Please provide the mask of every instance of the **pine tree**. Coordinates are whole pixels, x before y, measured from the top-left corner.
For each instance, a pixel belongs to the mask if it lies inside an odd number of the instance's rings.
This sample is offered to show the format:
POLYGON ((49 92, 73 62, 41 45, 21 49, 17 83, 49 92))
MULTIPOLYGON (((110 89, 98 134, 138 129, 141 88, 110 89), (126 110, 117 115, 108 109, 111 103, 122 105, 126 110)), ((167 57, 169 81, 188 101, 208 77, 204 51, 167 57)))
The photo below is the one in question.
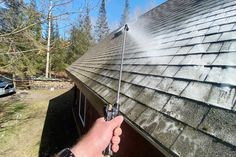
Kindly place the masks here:
POLYGON ((54 35, 54 39, 59 39, 60 38, 59 29, 58 21, 56 19, 55 26, 53 34, 54 34, 53 37, 54 35))
POLYGON ((8 20, 8 26, 11 28, 8 28, 9 32, 15 29, 20 25, 21 25, 22 19, 22 13, 23 5, 24 7, 23 1, 19 0, 3 0, 3 2, 7 9, 7 12, 6 13, 8 17, 5 17, 11 20, 8 20))
POLYGON ((92 40, 92 34, 91 36, 92 26, 90 16, 90 9, 89 0, 87 0, 86 8, 86 12, 83 24, 84 30, 85 32, 89 42, 93 41, 92 40))
POLYGON ((92 45, 93 45, 94 41, 91 34, 91 27, 90 12, 89 4, 87 3, 85 15, 84 17, 81 13, 79 16, 79 23, 77 26, 73 26, 71 31, 70 38, 70 45, 67 57, 67 63, 69 64, 73 62, 77 59, 82 55, 87 52, 89 47, 92 45))
POLYGON ((36 0, 32 0, 30 1, 29 10, 30 12, 29 13, 31 18, 30 19, 30 23, 38 23, 33 27, 32 31, 33 30, 35 35, 35 39, 38 41, 42 41, 42 29, 40 20, 41 16, 42 15, 38 12, 37 11, 36 0))
POLYGON ((128 22, 129 18, 129 0, 125 0, 125 7, 122 15, 121 18, 120 26, 123 26, 128 22))
POLYGON ((41 52, 43 45, 36 40, 34 27, 28 27, 35 23, 35 19, 38 19, 37 12, 35 8, 35 1, 32 0, 29 5, 24 3, 22 0, 3 0, 3 5, 5 6, 4 13, 0 15, 4 19, 5 25, 10 26, 6 29, 4 29, 2 34, 6 34, 15 30, 23 30, 19 32, 6 37, 11 41, 11 45, 9 42, 0 42, 0 46, 3 50, 2 52, 4 53, 8 51, 12 53, 3 56, 5 57, 1 60, 5 63, 0 66, 6 66, 7 70, 15 75, 23 77, 31 76, 39 72, 41 69, 38 68, 41 61, 37 59, 42 55, 38 52, 41 52), (32 53, 23 53, 26 51, 30 52, 32 53), (35 55, 38 51, 37 57, 35 55), (25 27, 27 29, 21 29, 25 27), (35 48, 37 51, 34 51, 35 48))
MULTIPOLYGON (((79 14, 79 17, 78 22, 79 20, 78 27, 77 28, 81 30, 84 30, 84 24, 85 26, 84 21, 84 19, 82 15, 83 14, 79 14)), ((75 28, 75 26, 73 26, 72 29, 73 31, 75 28)))
POLYGON ((106 11, 105 4, 105 0, 102 0, 102 2, 99 10, 99 14, 96 24, 95 31, 97 40, 100 41, 100 40, 105 38, 108 34, 109 33, 109 29, 107 20, 106 11))
POLYGON ((76 60, 81 54, 82 56, 82 51, 84 51, 80 48, 83 46, 81 42, 80 42, 83 37, 84 37, 82 33, 83 31, 82 32, 81 22, 79 26, 80 27, 73 26, 71 30, 70 37, 70 45, 67 56, 67 60, 66 58, 68 64, 70 64, 76 60))

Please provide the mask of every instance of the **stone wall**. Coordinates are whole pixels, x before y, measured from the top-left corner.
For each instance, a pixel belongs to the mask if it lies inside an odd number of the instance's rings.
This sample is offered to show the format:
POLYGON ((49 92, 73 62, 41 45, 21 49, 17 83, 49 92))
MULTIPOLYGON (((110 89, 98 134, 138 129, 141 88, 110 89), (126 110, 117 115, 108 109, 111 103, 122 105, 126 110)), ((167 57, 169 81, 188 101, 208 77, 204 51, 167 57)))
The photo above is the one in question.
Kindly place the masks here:
POLYGON ((48 89, 52 90, 59 89, 63 89, 72 88, 74 85, 75 84, 71 81, 50 81, 38 80, 36 81, 32 81, 30 84, 30 89, 48 89))

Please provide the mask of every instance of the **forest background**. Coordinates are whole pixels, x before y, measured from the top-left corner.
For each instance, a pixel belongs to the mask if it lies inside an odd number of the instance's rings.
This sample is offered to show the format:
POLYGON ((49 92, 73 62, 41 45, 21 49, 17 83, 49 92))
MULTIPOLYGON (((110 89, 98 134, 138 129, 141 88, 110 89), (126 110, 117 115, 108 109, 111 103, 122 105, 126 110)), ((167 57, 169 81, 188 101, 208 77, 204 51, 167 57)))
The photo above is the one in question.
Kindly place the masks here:
MULTIPOLYGON (((63 0, 57 1, 53 0, 42 1, 30 0, 0 0, 0 72, 6 72, 18 77, 19 78, 26 78, 45 77, 45 71, 48 63, 48 77, 54 77, 64 76, 64 71, 66 67, 72 63, 87 51, 89 47, 96 45, 103 39, 113 30, 129 21, 134 19, 147 10, 164 1, 157 1, 150 4, 144 8, 134 7, 133 8, 134 2, 128 0, 124 0, 121 7, 115 7, 120 13, 120 17, 116 16, 116 20, 115 24, 108 20, 107 15, 107 5, 110 2, 115 0, 100 0, 96 2, 87 0, 80 3, 72 0, 63 0), (75 11, 70 8, 75 4, 73 3, 79 4, 75 11), (93 15, 96 11, 96 21, 91 15, 91 11, 93 15), (51 54, 49 60, 47 60, 47 53, 51 54)), ((141 1, 136 3, 141 3, 141 1)))

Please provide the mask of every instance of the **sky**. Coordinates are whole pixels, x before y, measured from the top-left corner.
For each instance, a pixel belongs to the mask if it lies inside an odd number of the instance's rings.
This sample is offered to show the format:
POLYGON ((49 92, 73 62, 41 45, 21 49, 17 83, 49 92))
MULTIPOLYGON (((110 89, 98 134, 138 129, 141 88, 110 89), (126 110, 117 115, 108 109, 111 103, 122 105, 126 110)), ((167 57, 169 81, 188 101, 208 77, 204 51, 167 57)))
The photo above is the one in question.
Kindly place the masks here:
MULTIPOLYGON (((60 34, 63 38, 63 36, 68 37, 68 35, 70 31, 71 26, 77 22, 78 22, 79 12, 84 12, 85 4, 86 4, 86 0, 53 0, 54 5, 55 4, 59 4, 67 2, 70 2, 63 5, 60 5, 53 8, 53 12, 54 16, 62 14, 66 12, 74 12, 74 14, 71 14, 67 16, 62 16, 58 21, 60 30, 60 34)), ((118 28, 123 10, 124 10, 125 0, 107 0, 106 2, 106 6, 107 16, 109 27, 111 31, 118 28)), ((167 0, 129 0, 130 5, 129 10, 129 16, 131 20, 133 20, 141 13, 143 13, 161 4, 167 0)), ((91 14, 91 19, 93 26, 97 23, 96 22, 101 2, 101 0, 90 0, 90 5, 91 9, 90 16, 91 14)), ((37 3, 38 9, 43 11, 47 13, 49 8, 48 5, 49 0, 41 1, 43 0, 37 0, 37 3)))

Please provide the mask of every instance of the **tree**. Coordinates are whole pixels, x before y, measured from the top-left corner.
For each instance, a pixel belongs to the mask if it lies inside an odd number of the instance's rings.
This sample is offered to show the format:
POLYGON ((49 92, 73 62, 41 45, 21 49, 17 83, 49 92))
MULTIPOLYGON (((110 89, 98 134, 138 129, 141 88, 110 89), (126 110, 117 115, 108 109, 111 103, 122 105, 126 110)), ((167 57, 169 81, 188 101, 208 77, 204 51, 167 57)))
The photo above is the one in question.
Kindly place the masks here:
POLYGON ((53 33, 54 39, 59 39, 60 38, 59 31, 59 27, 57 19, 56 21, 54 31, 53 33))
POLYGON ((76 60, 79 56, 83 54, 82 51, 83 51, 81 47, 83 46, 81 42, 79 41, 83 38, 82 34, 83 36, 81 29, 77 28, 79 27, 73 26, 71 30, 70 37, 70 46, 68 50, 67 59, 67 63, 70 64, 76 60))
POLYGON ((42 15, 38 12, 37 11, 36 0, 31 0, 29 6, 29 10, 28 14, 30 14, 30 21, 31 19, 30 23, 38 23, 33 27, 32 28, 33 32, 34 30, 35 38, 36 40, 41 42, 42 40, 42 29, 40 19, 41 21, 42 15))
POLYGON ((7 28, 3 31, 7 32, 10 32, 15 29, 20 25, 22 21, 22 16, 23 18, 22 14, 23 2, 19 0, 3 0, 3 2, 2 2, 5 6, 6 8, 3 13, 5 13, 5 15, 3 14, 1 15, 5 21, 5 23, 7 27, 4 28, 7 28))
POLYGON ((80 26, 84 27, 84 30, 89 41, 89 42, 92 41, 92 34, 91 36, 92 26, 90 16, 90 9, 89 0, 87 0, 86 8, 85 17, 85 18, 80 20, 80 22, 84 23, 80 26))
POLYGON ((122 15, 121 18, 120 26, 123 26, 128 22, 129 18, 129 0, 125 0, 125 7, 122 15))
POLYGON ((42 55, 43 47, 44 47, 41 43, 37 41, 35 36, 36 32, 34 28, 35 24, 36 15, 38 15, 33 1, 28 5, 19 0, 4 0, 3 3, 4 8, 0 14, 0 19, 3 19, 4 27, 1 27, 1 38, 4 39, 0 44, 0 55, 2 64, 1 65, 1 69, 7 70, 19 76, 25 77, 31 75, 36 74, 40 70, 36 68, 36 64, 40 64, 37 59, 42 55), (34 56, 37 55, 37 57, 34 56))
POLYGON ((100 40, 105 38, 108 34, 109 33, 109 29, 107 19, 106 13, 105 0, 102 0, 102 2, 99 10, 99 14, 96 24, 95 31, 97 40, 100 41, 100 40))
POLYGON ((59 38, 57 38, 54 42, 54 46, 51 53, 51 71, 55 72, 59 72, 63 71, 66 67, 67 63, 66 65, 66 51, 67 41, 65 41, 59 38))
POLYGON ((88 51, 89 47, 93 45, 95 43, 93 38, 91 34, 92 28, 91 20, 90 15, 90 11, 89 0, 87 0, 86 3, 85 13, 83 17, 83 15, 82 12, 79 16, 79 22, 78 24, 73 26, 71 30, 70 37, 70 45, 68 51, 67 59, 67 63, 70 64, 80 57, 82 55, 88 51))

